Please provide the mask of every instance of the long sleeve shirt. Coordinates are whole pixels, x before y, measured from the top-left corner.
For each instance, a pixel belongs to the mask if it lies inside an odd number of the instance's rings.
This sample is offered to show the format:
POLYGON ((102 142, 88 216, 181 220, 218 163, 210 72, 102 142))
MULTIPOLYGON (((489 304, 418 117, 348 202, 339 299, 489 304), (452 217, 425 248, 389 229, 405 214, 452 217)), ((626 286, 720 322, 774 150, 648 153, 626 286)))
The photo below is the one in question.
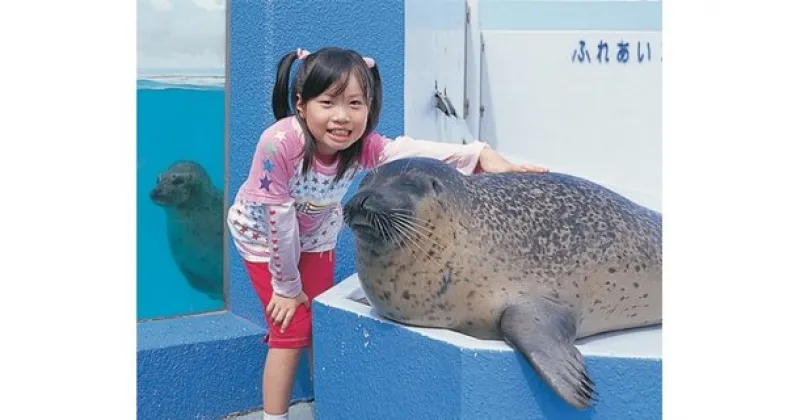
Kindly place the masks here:
POLYGON ((398 159, 410 157, 431 157, 450 164, 466 175, 474 172, 485 143, 476 142, 464 145, 414 139, 404 136, 392 140, 374 132, 365 137, 360 159, 339 180, 335 180, 338 162, 327 163, 315 157, 306 174, 302 173, 303 151, 305 136, 296 118, 291 116, 278 121, 263 132, 256 147, 247 180, 242 184, 228 213, 227 221, 235 247, 246 261, 269 263, 274 293, 288 297, 295 297, 303 291, 298 266, 301 252, 322 252, 334 249, 343 223, 341 201, 357 173, 398 159))

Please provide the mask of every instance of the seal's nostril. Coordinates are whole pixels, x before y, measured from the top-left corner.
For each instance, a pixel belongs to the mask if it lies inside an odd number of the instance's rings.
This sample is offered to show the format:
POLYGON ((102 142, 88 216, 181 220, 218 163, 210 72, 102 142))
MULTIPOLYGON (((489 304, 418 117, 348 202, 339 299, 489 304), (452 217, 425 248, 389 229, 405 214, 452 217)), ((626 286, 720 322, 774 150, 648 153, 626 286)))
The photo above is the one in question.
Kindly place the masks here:
POLYGON ((361 199, 360 206, 360 207, 366 209, 370 208, 370 204, 374 202, 372 195, 366 195, 361 199))
POLYGON ((357 210, 368 209, 370 208, 370 204, 374 202, 374 198, 372 194, 367 193, 355 198, 353 201, 353 208, 357 210))
POLYGON ((355 212, 359 212, 364 209, 367 202, 371 195, 369 194, 362 194, 354 197, 344 206, 343 210, 346 215, 350 215, 355 212))

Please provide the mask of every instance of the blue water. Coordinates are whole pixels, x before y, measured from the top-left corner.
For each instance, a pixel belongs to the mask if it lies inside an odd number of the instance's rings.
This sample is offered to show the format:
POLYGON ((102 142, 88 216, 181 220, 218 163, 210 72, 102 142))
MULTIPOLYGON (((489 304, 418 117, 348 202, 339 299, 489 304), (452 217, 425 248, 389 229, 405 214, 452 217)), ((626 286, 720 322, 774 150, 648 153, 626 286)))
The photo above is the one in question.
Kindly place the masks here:
POLYGON ((173 259, 167 242, 166 217, 163 209, 152 202, 149 197, 150 190, 155 187, 159 174, 177 160, 192 160, 202 165, 206 170, 217 188, 223 189, 224 175, 225 90, 223 86, 193 85, 170 85, 152 81, 140 80, 137 85, 137 319, 168 317, 224 309, 224 302, 207 297, 204 293, 191 288, 173 259))

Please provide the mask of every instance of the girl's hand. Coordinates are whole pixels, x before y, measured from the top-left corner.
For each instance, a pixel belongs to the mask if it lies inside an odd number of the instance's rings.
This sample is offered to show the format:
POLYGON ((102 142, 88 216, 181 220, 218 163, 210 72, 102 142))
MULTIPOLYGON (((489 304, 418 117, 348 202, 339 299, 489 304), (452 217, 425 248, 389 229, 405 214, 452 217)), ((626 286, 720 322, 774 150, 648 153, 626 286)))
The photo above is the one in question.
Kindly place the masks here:
POLYGON ((479 165, 482 171, 491 173, 506 172, 521 172, 544 173, 549 172, 549 169, 529 164, 513 164, 501 156, 498 152, 487 146, 484 148, 479 157, 479 165))
POLYGON ((308 307, 310 307, 308 299, 305 293, 301 291, 299 295, 293 298, 284 297, 274 293, 266 309, 266 311, 276 325, 281 324, 281 332, 285 332, 286 329, 294 315, 297 307, 301 304, 304 304, 308 307))

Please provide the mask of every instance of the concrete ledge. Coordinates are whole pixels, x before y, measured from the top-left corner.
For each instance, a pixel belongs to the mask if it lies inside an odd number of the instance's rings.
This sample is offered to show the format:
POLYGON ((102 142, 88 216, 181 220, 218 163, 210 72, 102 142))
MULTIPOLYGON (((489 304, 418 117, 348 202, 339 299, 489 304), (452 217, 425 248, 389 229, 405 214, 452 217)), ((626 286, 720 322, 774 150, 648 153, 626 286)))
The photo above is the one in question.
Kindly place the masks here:
MULTIPOLYGON (((228 313, 219 313, 187 317, 140 322, 137 326, 137 419, 218 419, 229 413, 261 406, 261 382, 267 347, 262 341, 265 330, 238 316, 228 313)), ((294 400, 311 399, 313 395, 308 378, 307 360, 302 360, 297 376, 306 380, 296 381, 293 393, 294 400)))
POLYGON ((418 418, 455 419, 482 419, 491 418, 536 420, 541 419, 644 420, 661 418, 662 367, 661 362, 661 328, 644 329, 583 340, 577 345, 584 355, 589 373, 596 383, 600 401, 585 413, 575 410, 559 399, 539 378, 520 355, 503 342, 478 340, 452 331, 402 326, 379 318, 371 307, 357 301, 363 297, 357 275, 353 275, 317 298, 314 303, 314 357, 316 416, 322 419, 397 419, 418 418))

